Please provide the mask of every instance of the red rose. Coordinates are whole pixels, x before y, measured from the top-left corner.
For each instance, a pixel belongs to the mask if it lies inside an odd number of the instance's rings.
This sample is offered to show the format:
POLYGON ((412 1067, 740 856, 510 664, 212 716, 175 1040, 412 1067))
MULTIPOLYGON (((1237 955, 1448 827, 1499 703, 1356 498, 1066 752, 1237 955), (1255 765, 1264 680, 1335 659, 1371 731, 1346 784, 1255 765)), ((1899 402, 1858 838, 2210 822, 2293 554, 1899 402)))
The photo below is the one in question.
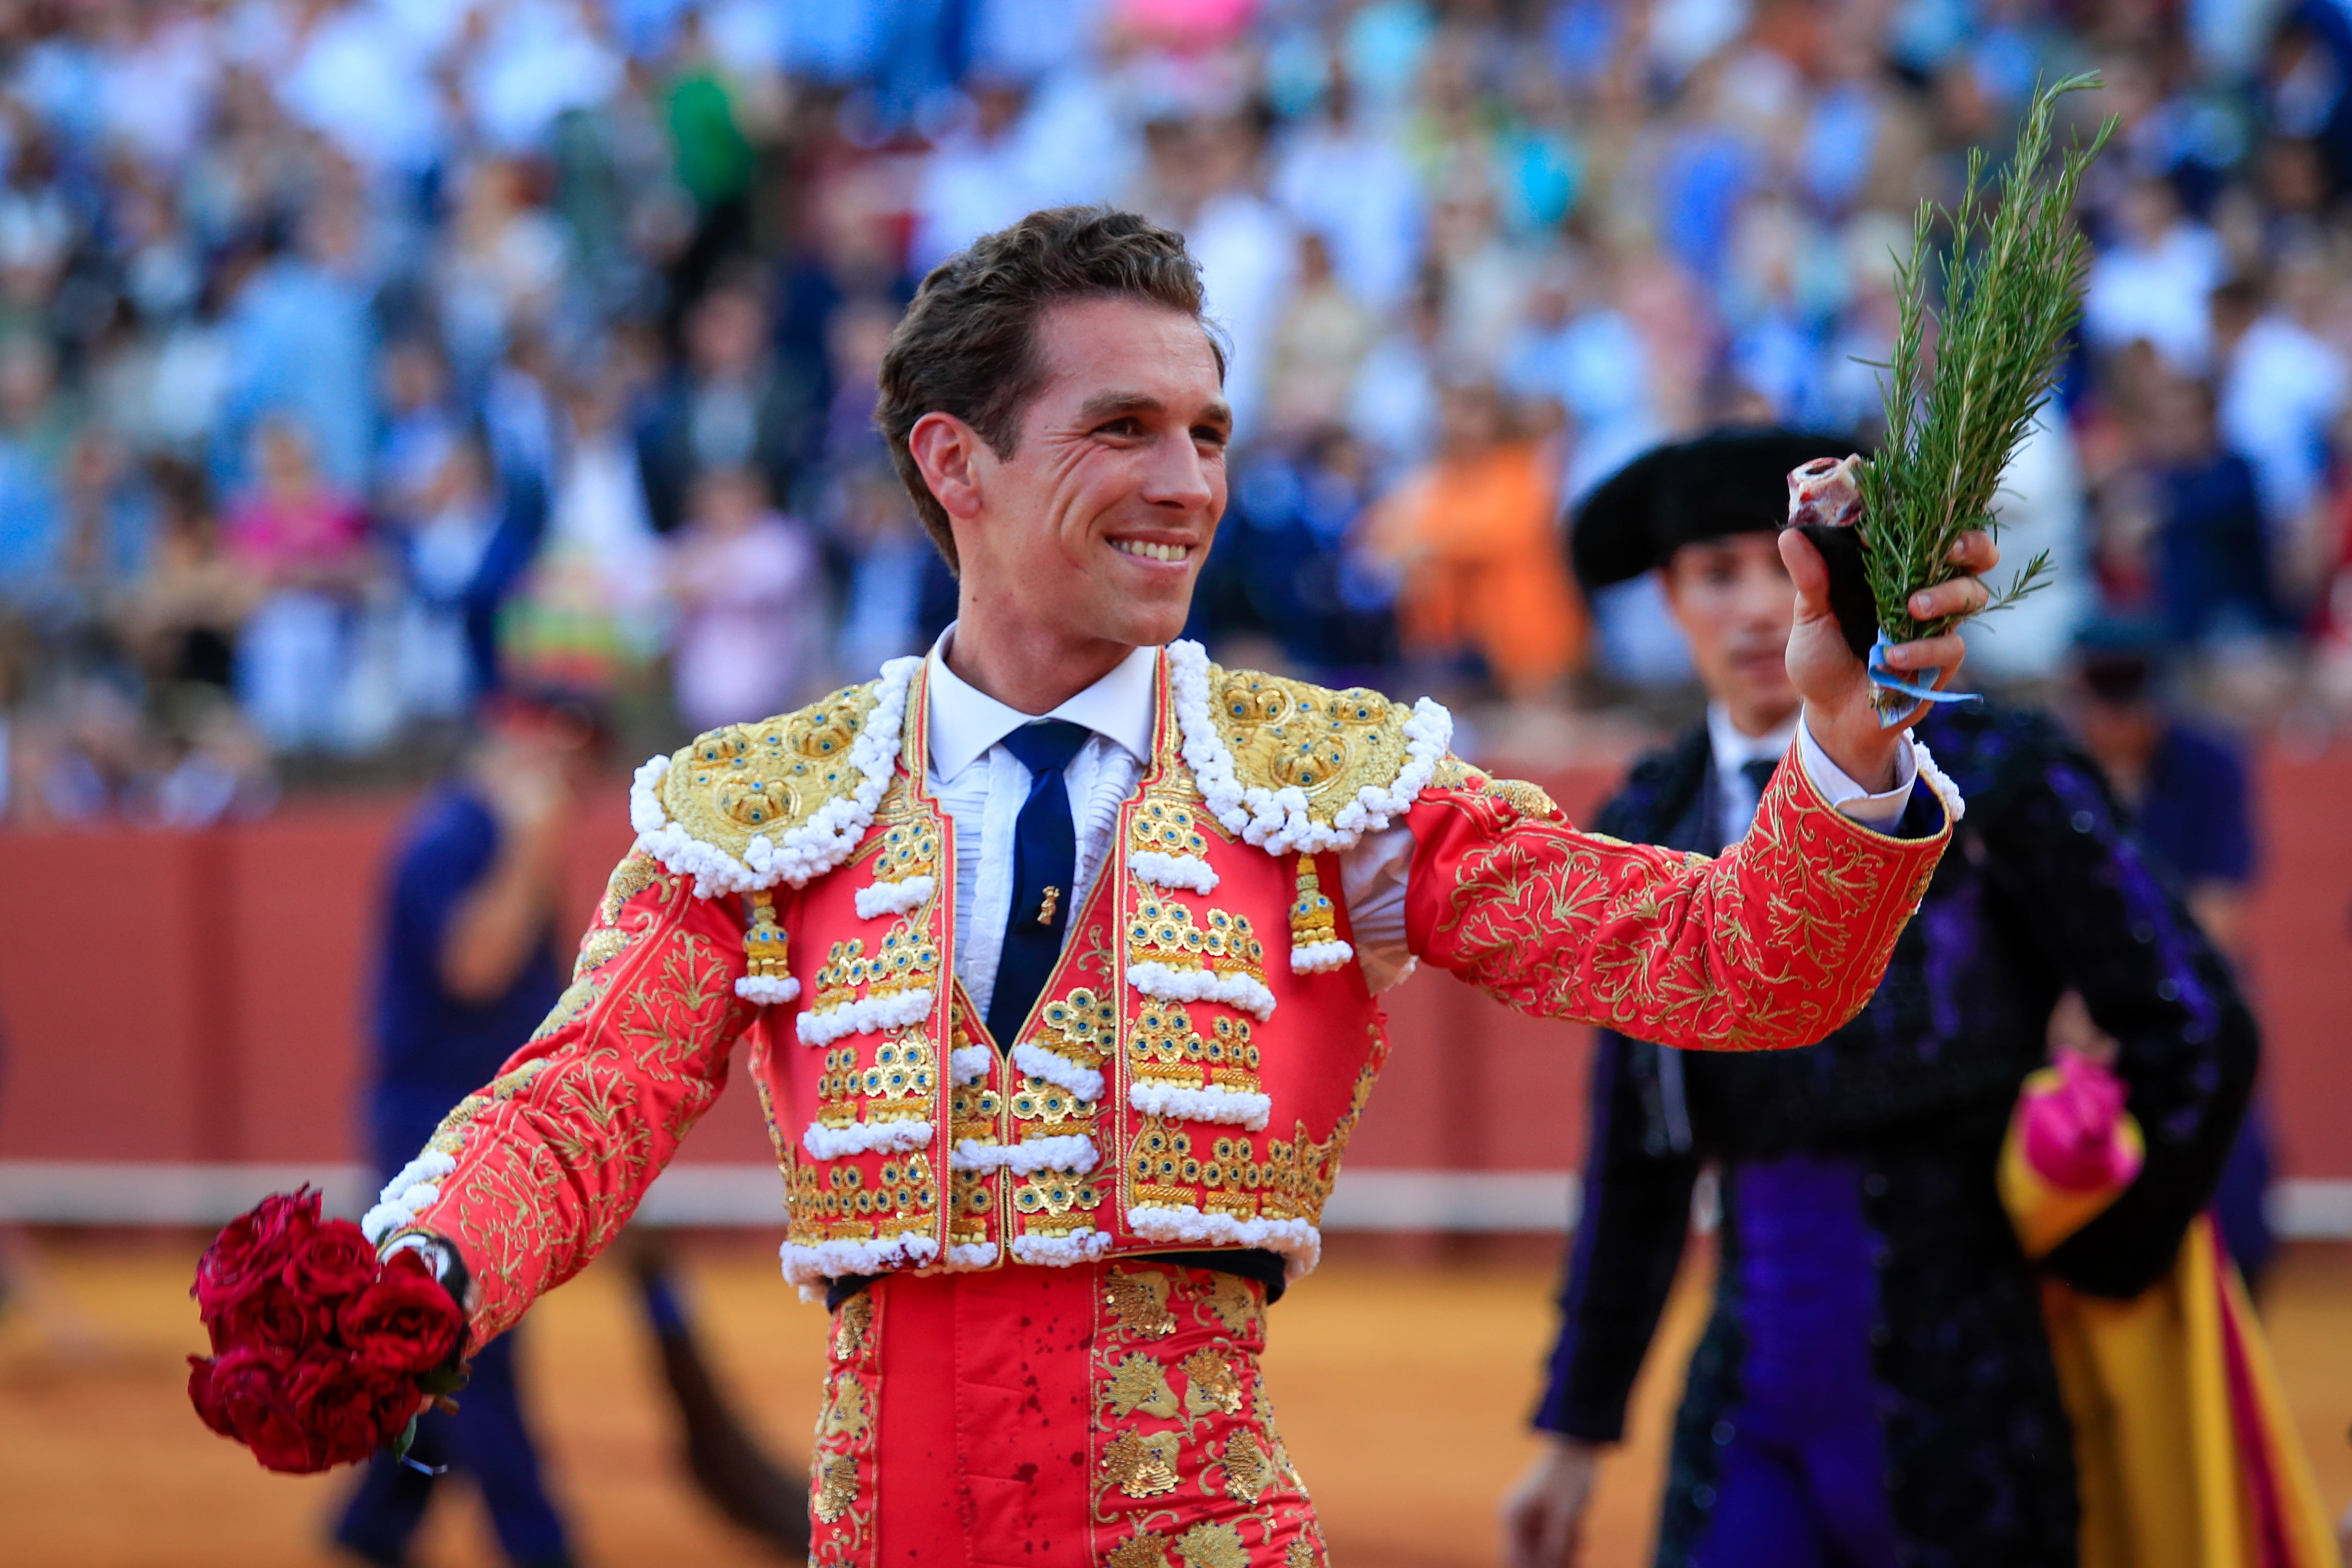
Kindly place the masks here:
POLYGON ((287 1401, 319 1458, 320 1468, 361 1460, 396 1437, 422 1402, 414 1382, 406 1376, 358 1366, 339 1354, 314 1353, 294 1365, 285 1383, 287 1401))
POLYGON ((338 1335, 354 1363, 373 1369, 401 1373, 419 1373, 442 1364, 465 1331, 462 1316, 445 1288, 414 1250, 395 1254, 384 1265, 382 1278, 366 1290, 343 1301, 337 1318, 338 1335))
POLYGON ((286 1265, 319 1225, 320 1196, 306 1188, 292 1194, 274 1194, 226 1226, 199 1262, 192 1291, 205 1317, 211 1318, 228 1302, 263 1280, 281 1274, 286 1265))
POLYGON ((324 1468, 319 1447, 299 1423, 288 1399, 284 1378, 292 1358, 280 1350, 241 1346, 230 1350, 208 1363, 199 1360, 191 1376, 190 1394, 205 1423, 246 1444, 268 1469, 303 1474, 324 1468))
POLYGON ((215 1386, 214 1376, 216 1364, 213 1358, 192 1356, 187 1358, 191 1367, 188 1386, 191 1402, 207 1426, 220 1435, 232 1437, 236 1435, 234 1422, 215 1386))
POLYGON ((325 1302, 362 1291, 373 1282, 383 1268, 374 1248, 356 1224, 339 1219, 321 1224, 305 1238, 283 1269, 284 1283, 308 1300, 325 1302))
POLYGON ((226 1300, 206 1321, 215 1351, 224 1352, 239 1348, 273 1348, 295 1356, 314 1340, 331 1333, 335 1322, 333 1304, 309 1300, 279 1279, 267 1279, 226 1300))

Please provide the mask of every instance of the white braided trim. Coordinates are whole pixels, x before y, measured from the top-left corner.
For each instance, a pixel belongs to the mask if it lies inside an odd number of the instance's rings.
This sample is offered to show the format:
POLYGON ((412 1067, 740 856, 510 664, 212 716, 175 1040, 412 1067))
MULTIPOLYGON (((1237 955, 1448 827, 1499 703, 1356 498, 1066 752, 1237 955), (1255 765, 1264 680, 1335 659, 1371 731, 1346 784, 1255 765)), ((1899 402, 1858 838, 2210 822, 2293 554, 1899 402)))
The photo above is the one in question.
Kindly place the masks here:
POLYGON ((1315 853, 1353 846, 1366 833, 1380 830, 1412 805, 1451 745, 1451 712, 1430 698, 1419 699, 1402 730, 1407 742, 1407 759, 1387 788, 1367 784, 1325 825, 1312 819, 1306 793, 1293 785, 1276 790, 1239 784, 1230 752, 1215 731, 1210 705, 1207 655, 1197 643, 1181 640, 1168 644, 1171 692, 1182 737, 1182 755, 1212 813, 1225 828, 1274 854, 1315 853))
POLYGON ((783 1005, 797 999, 801 993, 800 981, 794 977, 752 976, 747 975, 735 981, 733 990, 739 997, 761 1005, 783 1005))
POLYGON ((361 1218, 361 1228, 371 1244, 379 1245, 394 1231, 412 1223, 440 1196, 439 1182, 455 1172, 457 1164, 454 1155, 427 1149, 407 1163, 382 1190, 379 1202, 361 1218))
POLYGON ((930 1011, 935 994, 929 987, 918 987, 890 994, 863 997, 821 1011, 804 1012, 795 1018, 795 1028, 801 1041, 811 1047, 820 1047, 846 1036, 903 1026, 923 1020, 930 1011))
POLYGON ((953 1048, 950 1057, 950 1070, 956 1083, 967 1085, 982 1081, 988 1075, 992 1055, 991 1048, 984 1046, 965 1046, 953 1048))
POLYGON ((814 1245, 786 1242, 779 1248, 783 1275, 788 1282, 803 1287, 849 1275, 877 1273, 898 1267, 926 1265, 940 1254, 939 1242, 931 1237, 910 1234, 888 1238, 832 1240, 814 1245))
POLYGON ((1220 974, 1207 969, 1175 969, 1154 960, 1130 964, 1126 972, 1128 980, 1137 991, 1158 999, 1186 1002, 1213 1001, 1251 1013, 1264 1022, 1276 1008, 1276 997, 1263 983, 1245 974, 1220 974))
POLYGON ((1188 855, 1172 855, 1161 851, 1139 850, 1130 854, 1128 863, 1130 870, 1139 880, 1156 887, 1188 889, 1202 894, 1212 892, 1220 881, 1217 874, 1205 858, 1188 855))
POLYGON ((1105 1086, 1102 1072, 1081 1065, 1028 1040, 1016 1045, 1012 1053, 1012 1061, 1018 1069, 1031 1077, 1057 1085, 1084 1101, 1099 1100, 1105 1086))
POLYGON ((856 889, 854 899, 856 912, 861 918, 869 920, 911 911, 928 900, 937 889, 936 878, 927 875, 920 875, 894 881, 878 881, 856 889))
POLYGON ((841 1128, 812 1122, 803 1134, 803 1146, 813 1158, 820 1160, 834 1160, 867 1152, 895 1152, 928 1147, 931 1142, 935 1126, 929 1120, 881 1122, 856 1122, 841 1128))
POLYGON ((970 1138, 958 1142, 950 1152, 950 1165, 952 1170, 972 1172, 1003 1169, 1023 1176, 1042 1170, 1057 1170, 1081 1176, 1095 1168, 1099 1154, 1091 1138, 1079 1134, 1059 1134, 1011 1144, 985 1143, 970 1138))
POLYGON ((1317 1226, 1303 1219, 1236 1218, 1223 1214, 1205 1213, 1194 1205, 1136 1206, 1128 1211, 1129 1226, 1136 1235, 1151 1240, 1265 1248, 1284 1255, 1286 1277, 1296 1279, 1312 1269, 1319 1260, 1320 1238, 1317 1226))
POLYGON ((965 1243, 950 1245, 948 1250, 947 1263, 950 1270, 982 1269, 993 1267, 999 1256, 999 1249, 995 1243, 965 1243))
POLYGON ((1928 748, 1906 731, 1906 736, 1910 738, 1919 778, 1926 782, 1943 805, 1951 822, 1956 825, 1964 817, 1966 806, 1964 799, 1957 784, 1937 766, 1928 748))
POLYGON ((1069 1267, 1098 1258, 1110 1247, 1113 1239, 1109 1232, 1092 1229, 1059 1236, 1022 1235, 1013 1238, 1010 1245, 1013 1258, 1023 1263, 1053 1267, 1069 1267))
POLYGON ((883 665, 873 707, 845 761, 859 780, 852 794, 825 802, 807 821, 783 833, 778 841, 760 834, 748 843, 741 860, 692 837, 666 816, 658 788, 670 765, 667 758, 654 758, 638 770, 632 785, 631 817, 638 835, 637 847, 674 873, 696 877, 698 896, 706 897, 786 885, 797 887, 841 864, 863 838, 897 764, 908 687, 923 659, 910 656, 883 665))
POLYGON ((1242 1126, 1250 1131, 1263 1131, 1269 1121, 1272 1100, 1267 1094, 1211 1087, 1194 1087, 1144 1081, 1131 1083, 1129 1100, 1134 1110, 1147 1114, 1176 1117, 1190 1121, 1242 1126))
POLYGON ((1339 969, 1351 961, 1354 955, 1352 946, 1342 939, 1293 947, 1290 951, 1290 963, 1294 973, 1304 974, 1318 973, 1339 969))

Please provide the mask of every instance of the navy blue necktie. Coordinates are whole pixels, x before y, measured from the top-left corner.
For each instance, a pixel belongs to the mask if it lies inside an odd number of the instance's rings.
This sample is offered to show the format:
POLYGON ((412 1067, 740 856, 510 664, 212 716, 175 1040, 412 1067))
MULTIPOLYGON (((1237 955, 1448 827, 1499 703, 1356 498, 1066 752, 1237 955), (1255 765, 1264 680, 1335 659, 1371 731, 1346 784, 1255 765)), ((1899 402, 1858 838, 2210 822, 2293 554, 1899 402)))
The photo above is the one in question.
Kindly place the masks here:
POLYGON ((1003 742, 1031 773, 1029 792, 1016 821, 1012 896, 987 1025, 999 1047, 1009 1050, 1058 959, 1075 897, 1076 832, 1064 771, 1093 732, 1086 727, 1065 720, 1035 720, 1007 735, 1003 742))

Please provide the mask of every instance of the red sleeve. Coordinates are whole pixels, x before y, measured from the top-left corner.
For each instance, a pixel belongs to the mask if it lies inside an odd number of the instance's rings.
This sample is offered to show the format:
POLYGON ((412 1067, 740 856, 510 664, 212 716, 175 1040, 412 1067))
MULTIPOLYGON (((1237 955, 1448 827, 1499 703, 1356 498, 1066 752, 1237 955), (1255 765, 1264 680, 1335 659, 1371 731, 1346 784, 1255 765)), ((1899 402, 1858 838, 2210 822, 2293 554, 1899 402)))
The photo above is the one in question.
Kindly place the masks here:
POLYGON ((1407 817, 1416 846, 1407 892, 1407 936, 1414 953, 1528 1014, 1606 1026, 1642 1041, 1712 1050, 1782 1048, 1816 1043, 1856 1014, 1877 986, 1901 929, 1918 904, 1950 836, 1948 821, 1933 838, 1896 839, 1864 827, 1830 807, 1805 775, 1792 751, 1761 802, 1754 828, 1737 848, 1717 859, 1631 844, 1577 829, 1538 790, 1471 775, 1464 785, 1429 789, 1407 817))
POLYGON ((456 1169, 437 1181, 439 1194, 405 1226, 443 1237, 458 1247, 474 1286, 469 1313, 476 1347, 513 1323, 538 1296, 578 1273, 618 1233, 687 1133, 723 1089, 731 1046, 755 1013, 732 989, 746 967, 736 900, 697 898, 692 882, 635 853, 619 866, 583 942, 573 983, 535 1036, 508 1061, 498 1079, 454 1110, 429 1146, 455 1154, 456 1169))

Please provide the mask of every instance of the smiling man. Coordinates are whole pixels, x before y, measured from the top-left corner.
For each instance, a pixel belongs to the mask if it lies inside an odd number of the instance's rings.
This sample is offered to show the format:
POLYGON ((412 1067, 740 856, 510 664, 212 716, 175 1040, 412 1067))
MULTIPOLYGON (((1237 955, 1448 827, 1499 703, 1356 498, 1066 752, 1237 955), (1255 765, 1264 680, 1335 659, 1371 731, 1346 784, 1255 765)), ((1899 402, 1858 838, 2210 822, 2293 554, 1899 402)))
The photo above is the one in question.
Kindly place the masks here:
MULTIPOLYGON (((1181 238, 1128 213, 1060 208, 983 238, 926 279, 885 358, 877 419, 928 530, 960 577, 960 617, 933 649, 796 713, 716 731, 641 770, 632 803, 638 846, 614 874, 563 1002, 497 1080, 459 1107, 368 1221, 380 1240, 427 1250, 465 1306, 478 1347, 608 1242, 720 1087, 740 1037, 785 1177, 784 1275, 833 1310, 832 1363, 814 1463, 815 1562, 1239 1568, 1322 1563, 1320 1534, 1259 1382, 1265 1306, 1318 1260, 1319 1214, 1386 1047, 1377 994, 1426 961, 1522 1007, 1735 1051, 1804 1045, 1842 1024, 1869 994, 1949 834, 1939 798, 1918 790, 1908 741, 1875 723, 1864 673, 1829 619, 1820 560, 1791 540, 1800 603, 1786 668, 1808 704, 1754 835, 1714 861, 1581 834, 1532 785, 1494 779, 1451 754, 1445 710, 1217 667, 1179 635, 1226 501, 1224 361, 1181 238)), ((1980 606, 1983 588, 1964 576, 1914 605, 1925 616, 1980 606)), ((1897 649, 1906 668, 1958 664, 1957 637, 1897 649)))

